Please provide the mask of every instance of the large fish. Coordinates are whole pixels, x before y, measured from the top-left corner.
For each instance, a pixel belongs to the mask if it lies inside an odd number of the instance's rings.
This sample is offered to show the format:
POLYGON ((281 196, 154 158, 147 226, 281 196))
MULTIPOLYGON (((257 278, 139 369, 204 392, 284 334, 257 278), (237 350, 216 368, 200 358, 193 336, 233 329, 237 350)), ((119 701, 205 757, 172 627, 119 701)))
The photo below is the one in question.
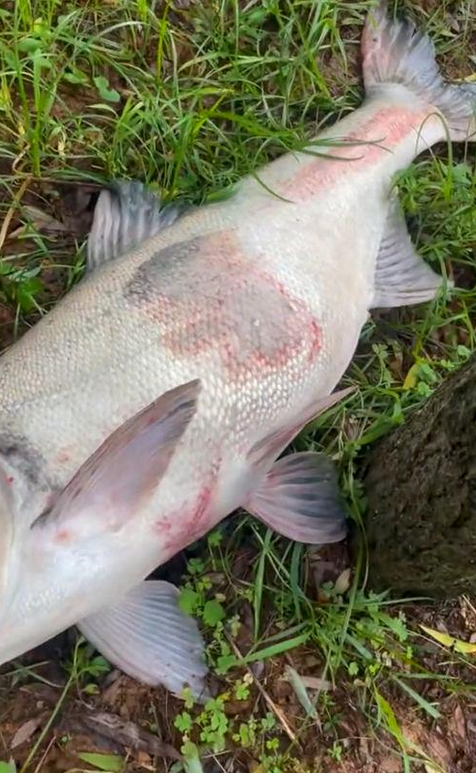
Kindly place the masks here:
POLYGON ((138 679, 179 691, 186 682, 199 694, 206 670, 201 658, 202 644, 196 624, 177 609, 177 590, 165 582, 143 582, 147 574, 241 506, 284 535, 308 543, 332 542, 345 536, 345 516, 329 461, 313 453, 289 455, 276 461, 296 433, 315 415, 343 395, 332 393, 349 363, 370 308, 428 301, 437 292, 442 280, 415 254, 392 185, 393 177, 422 150, 447 137, 465 141, 474 131, 474 93, 467 87, 445 84, 436 67, 432 43, 407 23, 388 21, 382 4, 368 20, 363 37, 363 64, 366 98, 361 108, 320 135, 320 156, 307 152, 285 155, 262 169, 256 178, 244 178, 230 199, 180 214, 165 208, 139 184, 118 184, 100 195, 89 240, 88 275, 61 303, 3 356, 0 362, 0 664, 18 656, 75 623, 110 661, 138 679))

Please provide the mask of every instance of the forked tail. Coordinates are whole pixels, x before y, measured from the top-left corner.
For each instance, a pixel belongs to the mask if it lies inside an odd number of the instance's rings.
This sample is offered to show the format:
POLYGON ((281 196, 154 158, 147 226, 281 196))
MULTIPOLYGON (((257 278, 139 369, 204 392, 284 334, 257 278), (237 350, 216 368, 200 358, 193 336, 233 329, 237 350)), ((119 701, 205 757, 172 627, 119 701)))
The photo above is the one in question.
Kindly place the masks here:
POLYGON ((381 89, 383 84, 399 84, 407 88, 425 103, 439 111, 447 125, 450 139, 454 141, 476 141, 476 84, 463 83, 459 84, 450 84, 444 81, 436 62, 434 45, 427 35, 417 30, 410 21, 393 21, 387 14, 387 1, 382 0, 377 7, 369 12, 362 40, 363 70, 366 93, 370 97, 381 89))

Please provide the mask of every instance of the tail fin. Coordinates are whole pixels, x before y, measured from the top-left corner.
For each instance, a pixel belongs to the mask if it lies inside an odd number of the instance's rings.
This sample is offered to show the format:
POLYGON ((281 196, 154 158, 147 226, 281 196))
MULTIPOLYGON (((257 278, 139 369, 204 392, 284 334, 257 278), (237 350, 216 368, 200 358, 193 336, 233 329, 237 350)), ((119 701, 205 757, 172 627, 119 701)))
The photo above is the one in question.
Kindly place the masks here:
POLYGON ((369 12, 362 40, 363 70, 366 92, 370 97, 380 84, 396 83, 405 86, 417 96, 439 111, 448 125, 450 137, 453 141, 476 141, 476 84, 463 83, 459 84, 449 84, 444 81, 435 59, 435 52, 433 44, 427 35, 416 30, 414 25, 408 21, 394 21, 387 17, 387 0, 381 0, 375 9, 369 12))

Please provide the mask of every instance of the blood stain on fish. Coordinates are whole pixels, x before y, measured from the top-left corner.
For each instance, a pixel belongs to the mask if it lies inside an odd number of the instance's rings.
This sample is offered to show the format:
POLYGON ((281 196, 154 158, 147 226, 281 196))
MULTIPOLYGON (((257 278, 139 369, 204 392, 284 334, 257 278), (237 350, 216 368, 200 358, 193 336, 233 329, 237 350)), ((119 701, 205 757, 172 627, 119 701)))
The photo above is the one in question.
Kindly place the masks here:
POLYGON ((55 463, 59 465, 67 464, 70 460, 70 453, 64 449, 59 451, 55 458, 55 463))
POLYGON ((191 506, 189 514, 183 511, 187 508, 182 507, 178 510, 164 518, 160 518, 155 524, 155 533, 164 540, 163 549, 168 556, 172 556, 206 532, 211 525, 207 523, 210 515, 210 509, 221 460, 215 464, 207 483, 205 483, 198 494, 195 504, 191 506))
POLYGON ((428 111, 413 111, 407 108, 388 106, 382 108, 357 129, 341 139, 342 143, 328 150, 327 157, 320 157, 300 167, 294 175, 279 184, 279 194, 295 202, 303 202, 351 172, 359 170, 379 161, 383 154, 393 152, 393 148, 406 137, 428 117, 428 111))

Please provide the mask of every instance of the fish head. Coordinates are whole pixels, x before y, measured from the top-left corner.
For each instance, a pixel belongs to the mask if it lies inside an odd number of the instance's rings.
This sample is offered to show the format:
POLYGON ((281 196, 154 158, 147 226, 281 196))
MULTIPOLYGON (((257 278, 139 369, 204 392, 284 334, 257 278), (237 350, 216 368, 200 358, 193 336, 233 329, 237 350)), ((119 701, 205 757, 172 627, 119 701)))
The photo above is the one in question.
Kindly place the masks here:
POLYGON ((22 574, 25 560, 24 551, 25 537, 28 533, 31 525, 51 504, 58 492, 42 473, 38 466, 32 463, 27 454, 22 454, 19 442, 15 453, 0 453, 0 646, 1 644, 2 622, 13 602, 22 574))
POLYGON ((32 523, 30 515, 15 512, 15 497, 10 493, 7 474, 0 476, 0 589, 0 600, 0 665, 40 644, 108 604, 140 582, 153 568, 156 556, 155 544, 142 527, 147 521, 149 504, 161 479, 165 476, 173 454, 195 413, 200 382, 195 380, 167 392, 116 429, 84 463, 68 484, 32 523))
POLYGON ((12 482, 12 477, 6 464, 0 463, 0 626, 3 618, 10 605, 16 584, 17 577, 14 544, 14 531, 15 525, 18 521, 17 515, 18 503, 13 493, 12 482))
POLYGON ((114 551, 115 545, 92 535, 90 539, 81 539, 48 521, 47 517, 43 516, 34 523, 26 527, 10 544, 10 554, 2 566, 2 590, 0 606, 0 665, 17 657, 48 640, 75 623, 100 604, 102 599, 107 603, 109 594, 114 592, 114 577, 117 585, 117 565, 121 558, 120 551, 114 551))
POLYGON ((52 551, 51 537, 46 529, 41 528, 42 516, 48 509, 55 495, 45 483, 38 480, 23 458, 20 462, 2 454, 0 458, 0 665, 30 649, 28 643, 46 639, 42 632, 49 631, 49 611, 51 590, 58 586, 58 563, 52 551))

